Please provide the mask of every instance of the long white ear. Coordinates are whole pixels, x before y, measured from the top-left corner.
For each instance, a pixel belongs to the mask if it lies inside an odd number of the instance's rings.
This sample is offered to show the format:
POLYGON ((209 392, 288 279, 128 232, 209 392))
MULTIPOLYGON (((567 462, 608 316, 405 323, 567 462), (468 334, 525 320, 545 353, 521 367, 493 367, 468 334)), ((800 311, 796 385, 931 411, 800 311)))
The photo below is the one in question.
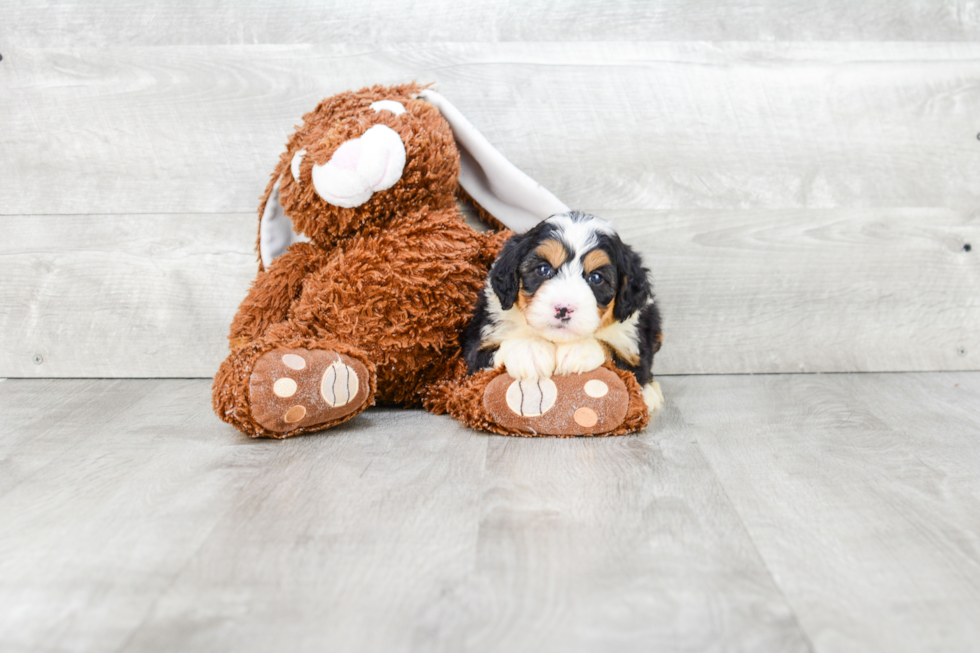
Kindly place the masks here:
POLYGON ((308 242, 309 239, 294 232, 292 222, 285 214, 280 202, 279 194, 280 182, 276 181, 267 200, 260 222, 260 240, 259 247, 263 268, 268 269, 276 258, 285 252, 290 245, 296 242, 308 242))
POLYGON ((457 143, 460 155, 460 170, 459 183, 472 198, 504 225, 518 233, 526 231, 551 215, 569 212, 569 208, 550 192, 510 162, 461 114, 459 110, 442 96, 430 90, 423 90, 417 96, 435 106, 450 125, 457 143))

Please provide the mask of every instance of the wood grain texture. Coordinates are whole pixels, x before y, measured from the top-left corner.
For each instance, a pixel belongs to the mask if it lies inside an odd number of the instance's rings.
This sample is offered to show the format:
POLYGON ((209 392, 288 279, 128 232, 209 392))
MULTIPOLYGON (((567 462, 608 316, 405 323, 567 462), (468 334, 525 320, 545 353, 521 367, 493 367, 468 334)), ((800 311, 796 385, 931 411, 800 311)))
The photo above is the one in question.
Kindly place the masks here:
POLYGON ((174 45, 276 43, 321 43, 342 40, 380 43, 450 41, 656 41, 661 40, 834 41, 975 40, 980 38, 980 7, 972 0, 870 0, 858 3, 793 0, 746 0, 708 1, 670 0, 607 2, 600 0, 553 0, 517 3, 498 0, 476 3, 428 0, 406 3, 395 0, 363 0, 356 2, 294 0, 272 3, 240 3, 229 0, 200 3, 146 3, 135 1, 94 1, 8 0, 5 4, 5 20, 0 26, 0 41, 35 47, 58 46, 67 40, 86 45, 131 44, 174 45))
POLYGON ((12 485, 0 505, 0 646, 4 651, 67 650, 165 651, 271 650, 288 641, 290 650, 421 651, 753 650, 806 651, 806 640, 678 412, 670 413, 643 437, 572 441, 507 439, 475 433, 446 418, 415 411, 371 410, 328 434, 277 441, 248 441, 209 414, 207 381, 72 381, 12 380, 0 386, 0 409, 14 409, 14 419, 0 423, 5 458, 33 455, 32 437, 42 428, 77 431, 71 448, 12 485), (111 405, 104 418, 59 414, 47 425, 17 407, 66 401, 111 405))
POLYGON ((963 246, 980 241, 980 220, 945 210, 858 210, 609 212, 625 240, 639 248, 652 271, 664 316, 665 343, 654 365, 663 373, 803 372, 977 369, 980 363, 980 258, 963 246))
POLYGON ((0 120, 6 127, 0 139, 0 175, 5 189, 2 214, 251 212, 292 126, 323 97, 352 87, 417 79, 434 83, 507 157, 573 207, 597 209, 915 207, 976 208, 980 198, 974 179, 980 170, 980 146, 975 108, 980 100, 980 44, 976 43, 441 43, 369 45, 346 43, 313 46, 75 47, 35 49, 8 47, 0 64, 0 120))
POLYGON ((515 439, 479 434, 422 411, 371 410, 330 433, 279 441, 249 441, 210 415, 206 380, 8 380, 0 385, 0 453, 4 482, 0 490, 0 649, 7 651, 259 651, 290 643, 290 650, 425 651, 930 651, 971 650, 980 633, 980 485, 974 472, 980 462, 980 373, 663 377, 666 411, 638 436, 593 440, 515 439))
POLYGON ((805 637, 764 568, 752 543, 742 536, 742 526, 696 445, 688 437, 680 413, 670 413, 656 419, 643 437, 531 441, 493 437, 488 447, 486 469, 488 485, 483 497, 477 555, 469 578, 428 609, 425 624, 438 633, 440 623, 457 624, 465 638, 442 636, 445 651, 664 651, 681 650, 808 651, 805 637))
POLYGON ((249 215, 32 216, 1 217, 0 255, 8 274, 0 288, 0 329, 4 334, 0 368, 10 376, 103 377, 212 376, 227 353, 227 328, 257 269, 254 247, 256 216, 249 215))
POLYGON ((817 651, 937 651, 975 648, 980 632, 980 485, 975 471, 980 463, 980 375, 972 373, 835 376, 712 377, 670 380, 675 408, 687 416, 691 436, 697 440, 817 651))
MULTIPOLYGON (((664 316, 666 340, 654 368, 657 373, 819 372, 977 369, 980 352, 980 259, 975 248, 964 252, 964 243, 980 243, 980 222, 966 214, 945 210, 864 210, 722 211, 611 211, 603 213, 646 258, 664 316)), ((0 353, 0 376, 210 377, 227 353, 227 327, 255 272, 254 214, 207 215, 51 216, 0 216, 0 257, 8 270, 0 289, 0 329, 5 335, 0 353)))
POLYGON ((60 380, 56 382, 7 382, 0 396, 2 459, 17 475, 4 478, 0 525, 0 649, 7 651, 116 651, 139 625, 156 600, 195 553, 241 492, 268 463, 270 455, 256 456, 258 450, 239 447, 223 425, 211 419, 207 381, 163 381, 121 382, 60 380))

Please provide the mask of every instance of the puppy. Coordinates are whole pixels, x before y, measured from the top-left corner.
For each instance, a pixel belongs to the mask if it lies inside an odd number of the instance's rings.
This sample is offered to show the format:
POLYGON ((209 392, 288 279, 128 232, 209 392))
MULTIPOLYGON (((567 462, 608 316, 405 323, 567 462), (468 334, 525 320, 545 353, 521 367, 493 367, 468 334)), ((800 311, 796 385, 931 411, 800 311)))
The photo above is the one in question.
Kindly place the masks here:
POLYGON ((513 236, 504 246, 491 269, 472 319, 461 335, 463 353, 470 373, 486 368, 504 368, 515 379, 541 379, 556 374, 587 373, 611 359, 617 367, 632 372, 643 387, 644 399, 652 412, 664 403, 659 384, 653 381, 652 361, 662 342, 660 314, 654 300, 648 273, 639 255, 623 242, 607 221, 585 213, 571 212, 552 216, 525 233, 513 236))

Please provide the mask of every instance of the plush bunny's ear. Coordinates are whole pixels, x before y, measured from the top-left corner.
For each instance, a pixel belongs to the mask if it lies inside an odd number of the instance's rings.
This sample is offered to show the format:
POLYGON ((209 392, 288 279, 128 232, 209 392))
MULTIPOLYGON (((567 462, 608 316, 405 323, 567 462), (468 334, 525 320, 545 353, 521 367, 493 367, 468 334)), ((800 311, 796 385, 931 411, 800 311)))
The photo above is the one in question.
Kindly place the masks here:
POLYGON ((260 232, 259 249, 263 267, 267 270, 271 265, 273 260, 285 252, 290 245, 296 242, 309 242, 308 238, 294 232, 292 222, 285 214, 280 202, 279 193, 280 182, 276 181, 266 202, 260 222, 260 232))
POLYGON ((569 208, 550 192, 506 159, 460 112, 457 108, 440 95, 430 90, 423 90, 416 96, 435 106, 450 125, 459 149, 460 159, 459 184, 479 205, 507 227, 518 233, 523 233, 551 215, 569 212, 569 208))

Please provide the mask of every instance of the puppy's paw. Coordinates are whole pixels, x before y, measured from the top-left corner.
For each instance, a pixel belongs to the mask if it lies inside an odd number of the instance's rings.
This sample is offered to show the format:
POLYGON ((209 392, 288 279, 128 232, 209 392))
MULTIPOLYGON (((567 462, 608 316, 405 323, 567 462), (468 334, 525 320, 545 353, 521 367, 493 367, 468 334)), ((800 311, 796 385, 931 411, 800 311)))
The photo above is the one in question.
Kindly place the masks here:
POLYGON ((553 374, 555 367, 555 344, 540 338, 516 338, 504 341, 500 346, 494 360, 496 368, 502 363, 510 376, 515 379, 521 380, 528 379, 532 380, 548 378, 553 374))
POLYGON ((579 374, 592 371, 601 366, 606 360, 606 354, 599 342, 594 337, 571 342, 558 344, 556 350, 556 360, 555 373, 560 374, 579 374))
POLYGON ((644 386, 642 391, 642 395, 647 406, 651 414, 660 410, 664 404, 664 398, 659 382, 653 381, 644 386))

